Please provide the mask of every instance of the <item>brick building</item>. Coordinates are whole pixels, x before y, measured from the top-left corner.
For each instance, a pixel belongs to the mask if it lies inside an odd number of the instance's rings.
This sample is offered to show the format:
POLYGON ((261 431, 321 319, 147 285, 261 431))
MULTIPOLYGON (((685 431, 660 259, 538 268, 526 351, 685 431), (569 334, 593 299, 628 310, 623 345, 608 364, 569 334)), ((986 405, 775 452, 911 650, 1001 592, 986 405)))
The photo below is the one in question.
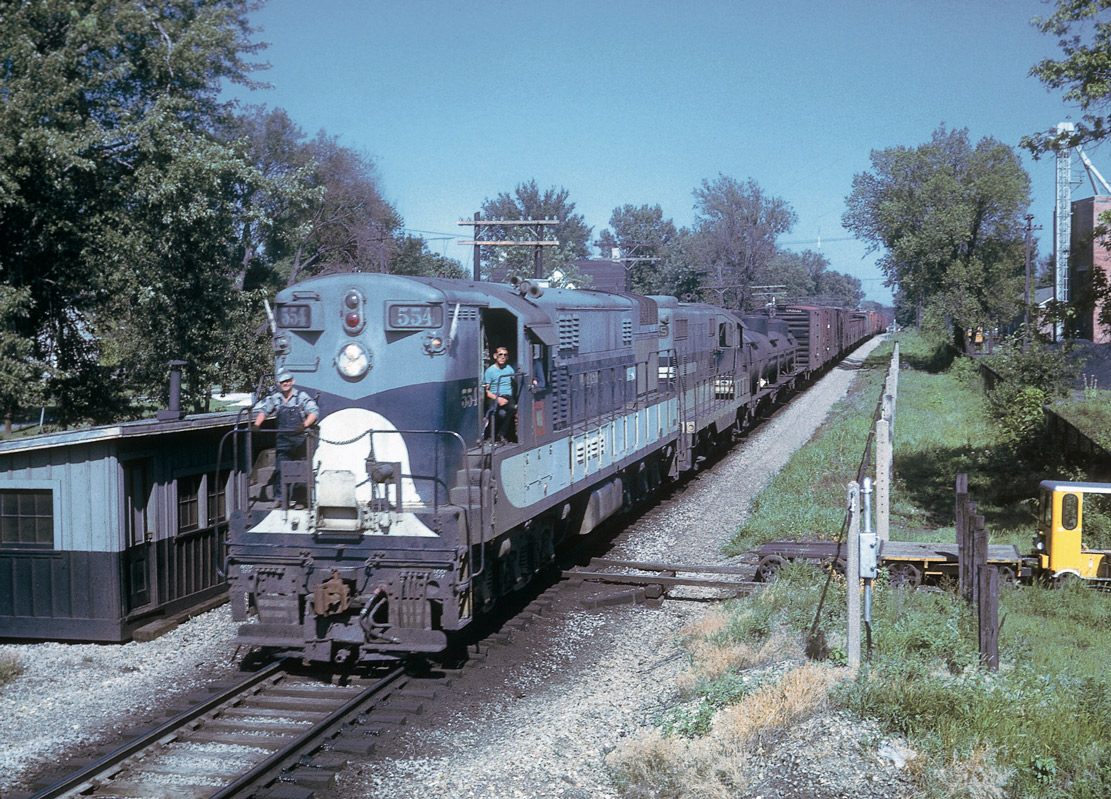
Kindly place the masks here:
POLYGON ((1111 343, 1111 329, 1097 321, 1098 310, 1090 298, 1092 269, 1099 269, 1111 281, 1111 241, 1106 237, 1098 241, 1094 240, 1093 232, 1100 223, 1100 216, 1111 209, 1111 196, 1096 196, 1071 202, 1072 219, 1069 264, 1069 302, 1080 310, 1077 326, 1079 337, 1098 343, 1111 343))

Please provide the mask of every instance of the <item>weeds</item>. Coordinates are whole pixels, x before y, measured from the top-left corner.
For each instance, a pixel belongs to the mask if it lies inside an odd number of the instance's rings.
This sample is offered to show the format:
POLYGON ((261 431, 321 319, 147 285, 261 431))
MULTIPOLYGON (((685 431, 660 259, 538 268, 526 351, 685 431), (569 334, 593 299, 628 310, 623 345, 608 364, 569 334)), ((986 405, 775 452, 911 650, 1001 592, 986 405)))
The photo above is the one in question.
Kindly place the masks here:
POLYGON ((1111 392, 1085 389, 1079 398, 1058 401, 1052 404, 1052 409, 1105 449, 1111 449, 1111 392))
POLYGON ((756 690, 737 697, 737 701, 716 712, 707 700, 693 704, 689 710, 675 713, 671 733, 657 732, 620 744, 608 759, 612 775, 626 797, 728 797, 743 795, 754 771, 747 767, 751 755, 778 732, 811 716, 826 706, 830 686, 840 677, 840 671, 823 665, 806 664, 787 671, 781 678, 764 684, 756 690))
POLYGON ((17 656, 8 654, 0 653, 0 686, 12 681, 22 674, 24 670, 23 666, 20 660, 17 656))

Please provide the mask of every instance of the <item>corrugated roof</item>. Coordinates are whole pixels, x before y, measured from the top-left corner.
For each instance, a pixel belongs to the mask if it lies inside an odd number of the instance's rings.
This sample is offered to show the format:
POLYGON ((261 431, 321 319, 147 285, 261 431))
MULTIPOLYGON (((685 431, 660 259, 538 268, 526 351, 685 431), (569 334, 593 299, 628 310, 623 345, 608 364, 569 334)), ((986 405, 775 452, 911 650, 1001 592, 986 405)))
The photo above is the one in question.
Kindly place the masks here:
POLYGON ((196 430, 229 427, 236 422, 237 412, 219 412, 187 416, 183 419, 166 421, 154 419, 148 419, 48 433, 0 441, 0 454, 5 454, 49 448, 77 445, 109 440, 175 433, 196 430))

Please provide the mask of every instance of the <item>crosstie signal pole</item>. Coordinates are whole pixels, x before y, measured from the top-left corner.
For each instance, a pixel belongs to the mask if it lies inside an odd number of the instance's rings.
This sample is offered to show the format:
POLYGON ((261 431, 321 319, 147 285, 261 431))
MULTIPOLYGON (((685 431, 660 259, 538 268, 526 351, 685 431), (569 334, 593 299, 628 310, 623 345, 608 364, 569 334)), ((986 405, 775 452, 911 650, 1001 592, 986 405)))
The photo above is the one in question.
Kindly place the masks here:
MULTIPOLYGON (((654 253, 658 251, 659 245, 655 243, 628 243, 624 245, 618 244, 612 251, 620 255, 609 259, 614 262, 621 263, 625 273, 624 288, 626 293, 632 293, 632 271, 638 263, 653 263, 658 262, 662 259, 655 255, 646 255, 641 253, 654 253)), ((600 241, 596 241, 593 245, 601 249, 606 246, 600 241)))
POLYGON ((480 220, 480 214, 476 212, 473 220, 459 220, 457 224, 461 226, 474 226, 474 240, 466 241, 460 240, 458 244, 474 246, 473 279, 477 282, 481 280, 480 249, 481 245, 513 247, 529 246, 534 248, 534 277, 538 279, 542 277, 542 247, 559 245, 559 241, 543 240, 544 227, 559 224, 559 220, 554 219, 536 220, 480 220), (532 229, 533 240, 493 240, 482 237, 487 231, 482 229, 492 227, 527 227, 532 229))

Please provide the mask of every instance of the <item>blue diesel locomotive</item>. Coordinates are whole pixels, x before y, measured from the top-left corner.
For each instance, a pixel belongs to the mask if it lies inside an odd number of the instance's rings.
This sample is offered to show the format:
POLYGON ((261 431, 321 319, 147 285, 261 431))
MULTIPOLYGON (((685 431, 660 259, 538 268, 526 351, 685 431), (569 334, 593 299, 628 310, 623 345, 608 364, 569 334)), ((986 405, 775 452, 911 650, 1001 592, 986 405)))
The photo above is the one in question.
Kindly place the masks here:
MULTIPOLYGON (((344 274, 315 278, 280 292, 275 303, 275 369, 294 373, 298 386, 317 399, 321 411, 316 440, 302 460, 283 462, 277 502, 259 495, 260 479, 243 479, 233 497, 227 565, 238 642, 315 661, 345 664, 443 651, 452 636, 551 562, 563 541, 592 532, 603 520, 648 498, 665 481, 694 468, 707 451, 743 428, 753 416, 812 368, 796 365, 796 341, 782 319, 744 320, 719 308, 658 297, 591 291, 375 274, 344 274), (482 379, 488 355, 504 347, 513 370, 514 427, 505 443, 497 438, 482 379)), ((238 435, 252 463, 264 463, 265 437, 246 428, 238 435)))

